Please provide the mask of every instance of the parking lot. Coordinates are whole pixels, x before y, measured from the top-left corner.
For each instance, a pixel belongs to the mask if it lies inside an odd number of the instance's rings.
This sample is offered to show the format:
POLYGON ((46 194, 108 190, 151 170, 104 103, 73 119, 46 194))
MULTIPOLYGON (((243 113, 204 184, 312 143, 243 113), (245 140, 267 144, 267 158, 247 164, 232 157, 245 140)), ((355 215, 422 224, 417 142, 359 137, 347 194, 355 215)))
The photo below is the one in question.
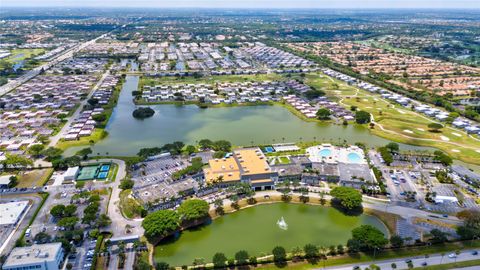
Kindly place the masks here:
POLYGON ((173 173, 184 168, 188 166, 188 161, 184 159, 174 158, 169 156, 156 159, 150 161, 146 161, 136 166, 136 169, 132 173, 132 179, 135 183, 135 188, 143 187, 149 185, 157 184, 165 182, 172 182, 171 176, 173 173))
POLYGON ((188 160, 176 157, 167 156, 147 161, 140 164, 137 164, 135 169, 132 173, 132 179, 135 184, 133 190, 133 195, 144 203, 166 201, 175 198, 184 193, 198 188, 198 183, 194 180, 190 178, 185 178, 177 180, 172 180, 172 174, 182 169, 186 168, 189 164, 188 160))

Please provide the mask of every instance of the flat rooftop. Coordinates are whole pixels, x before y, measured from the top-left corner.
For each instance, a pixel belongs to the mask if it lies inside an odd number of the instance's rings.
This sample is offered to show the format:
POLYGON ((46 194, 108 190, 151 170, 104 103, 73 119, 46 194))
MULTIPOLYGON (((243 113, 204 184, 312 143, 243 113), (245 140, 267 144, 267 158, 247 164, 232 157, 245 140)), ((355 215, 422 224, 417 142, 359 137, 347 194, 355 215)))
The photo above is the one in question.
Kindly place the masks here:
POLYGON ((27 264, 31 264, 42 263, 46 261, 54 261, 58 253, 61 249, 61 242, 56 243, 42 244, 35 244, 31 246, 27 247, 18 247, 13 249, 2 267, 8 267, 21 266, 27 264))
POLYGON ((27 207, 29 202, 27 201, 20 201, 16 202, 0 203, 0 225, 9 225, 16 224, 23 212, 27 207))
POLYGON ((262 151, 258 148, 248 148, 246 149, 240 149, 234 151, 234 156, 240 164, 241 168, 242 175, 250 175, 268 173, 272 172, 272 171, 262 151))
POLYGON ((221 176, 222 180, 227 182, 234 181, 240 181, 240 169, 234 157, 227 157, 229 158, 217 159, 213 159, 209 160, 209 168, 205 168, 204 171, 205 177, 207 182, 211 182, 216 181, 221 176))

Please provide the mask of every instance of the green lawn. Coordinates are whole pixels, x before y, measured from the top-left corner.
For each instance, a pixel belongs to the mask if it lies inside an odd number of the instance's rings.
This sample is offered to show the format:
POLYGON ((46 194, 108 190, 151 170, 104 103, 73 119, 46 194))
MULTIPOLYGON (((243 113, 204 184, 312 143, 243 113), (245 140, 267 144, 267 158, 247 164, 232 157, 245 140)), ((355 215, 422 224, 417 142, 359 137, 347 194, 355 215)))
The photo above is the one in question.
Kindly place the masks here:
POLYGON ((140 217, 142 206, 134 199, 131 196, 130 198, 131 190, 123 190, 120 194, 120 208, 122 212, 122 213, 125 217, 130 219, 140 217))
POLYGON ((96 128, 92 134, 91 136, 86 137, 82 137, 81 136, 79 140, 74 140, 70 141, 61 139, 62 140, 59 140, 56 146, 58 148, 64 150, 70 147, 84 146, 88 147, 89 146, 93 143, 95 143, 101 140, 107 136, 108 134, 104 133, 104 129, 96 128))
POLYGON ((21 173, 17 176, 18 178, 18 183, 17 188, 30 188, 36 186, 37 188, 43 186, 48 180, 51 176, 53 172, 53 169, 49 168, 50 169, 42 169, 27 171, 21 173))
POLYGON ((290 159, 289 158, 285 156, 282 156, 277 159, 278 161, 279 159, 279 163, 282 164, 288 164, 290 163, 290 159))

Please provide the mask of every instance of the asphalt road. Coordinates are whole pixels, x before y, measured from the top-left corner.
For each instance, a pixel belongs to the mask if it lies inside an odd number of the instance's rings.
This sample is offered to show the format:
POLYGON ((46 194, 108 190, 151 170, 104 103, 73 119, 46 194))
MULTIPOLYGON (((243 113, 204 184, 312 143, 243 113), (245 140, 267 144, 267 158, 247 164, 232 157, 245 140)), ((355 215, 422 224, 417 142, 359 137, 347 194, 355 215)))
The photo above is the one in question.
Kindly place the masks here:
MULTIPOLYGON (((420 256, 407 258, 397 258, 389 260, 385 260, 372 262, 373 261, 360 264, 354 264, 335 267, 328 267, 324 269, 333 270, 352 270, 354 266, 358 266, 364 269, 372 264, 378 265, 382 270, 392 270, 391 263, 395 263, 397 267, 396 269, 408 269, 406 261, 407 259, 411 259, 414 267, 422 267, 425 261, 429 266, 450 263, 465 261, 476 260, 480 259, 480 255, 472 255, 473 250, 465 250, 460 253, 456 258, 449 258, 449 253, 445 254, 442 258, 441 254, 433 254, 426 258, 424 256, 420 256)), ((474 269, 480 269, 480 267, 478 267, 474 269)), ((317 269, 323 269, 322 267, 317 269)))
POLYGON ((75 53, 88 46, 94 43, 98 40, 106 36, 107 34, 102 35, 89 41, 80 44, 64 52, 51 61, 41 66, 35 68, 29 71, 16 79, 11 81, 4 85, 0 87, 0 96, 4 95, 20 85, 26 82, 39 74, 42 69, 46 70, 58 63, 64 60, 72 57, 75 53))
POLYGON ((112 223, 108 229, 112 232, 114 238, 115 237, 128 236, 125 232, 125 225, 129 224, 132 228, 132 232, 128 235, 143 235, 143 229, 141 225, 142 220, 138 219, 134 220, 126 219, 122 214, 119 207, 120 201, 120 192, 122 191, 119 187, 121 180, 125 178, 126 174, 126 165, 123 160, 111 159, 105 159, 99 161, 109 162, 113 162, 118 165, 118 170, 115 181, 112 184, 112 193, 110 201, 108 207, 108 214, 112 221, 112 223))

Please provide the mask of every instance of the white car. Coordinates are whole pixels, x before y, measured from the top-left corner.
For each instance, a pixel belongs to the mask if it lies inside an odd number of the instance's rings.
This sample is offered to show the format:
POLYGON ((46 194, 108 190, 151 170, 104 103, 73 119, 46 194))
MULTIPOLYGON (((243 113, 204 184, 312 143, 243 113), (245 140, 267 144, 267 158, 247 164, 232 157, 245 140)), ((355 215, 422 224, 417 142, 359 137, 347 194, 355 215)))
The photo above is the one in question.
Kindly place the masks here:
POLYGON ((457 257, 458 256, 454 253, 452 253, 448 255, 449 258, 453 258, 452 259, 457 257))

